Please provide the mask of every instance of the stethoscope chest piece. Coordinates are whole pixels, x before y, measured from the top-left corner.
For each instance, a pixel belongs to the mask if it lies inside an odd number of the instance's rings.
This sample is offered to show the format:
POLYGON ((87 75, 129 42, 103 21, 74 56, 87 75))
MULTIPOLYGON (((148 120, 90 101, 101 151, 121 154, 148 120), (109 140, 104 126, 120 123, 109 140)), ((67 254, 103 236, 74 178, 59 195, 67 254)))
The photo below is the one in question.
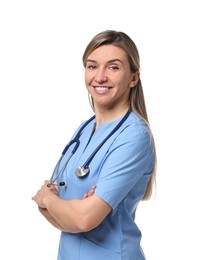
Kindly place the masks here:
POLYGON ((85 167, 83 166, 80 167, 79 166, 75 172, 76 176, 80 177, 81 178, 86 177, 89 173, 90 170, 88 166, 85 167))
MULTIPOLYGON (((47 184, 47 187, 51 188, 51 185, 65 186, 66 187, 67 186, 65 182, 61 182, 57 184, 56 182, 61 174, 63 174, 64 171, 69 161, 79 147, 80 143, 79 139, 82 133, 84 128, 96 117, 94 116, 93 116, 83 124, 76 135, 74 139, 69 142, 64 149, 60 158, 56 165, 52 175, 50 183, 47 184), (70 155, 60 170, 58 170, 61 162, 62 158, 72 144, 76 143, 70 155)), ((93 152, 82 166, 77 168, 75 172, 75 175, 80 178, 84 178, 88 175, 90 171, 89 166, 92 160, 97 153, 107 140, 117 131, 127 118, 130 114, 130 108, 128 111, 118 124, 115 127, 98 146, 93 152)))

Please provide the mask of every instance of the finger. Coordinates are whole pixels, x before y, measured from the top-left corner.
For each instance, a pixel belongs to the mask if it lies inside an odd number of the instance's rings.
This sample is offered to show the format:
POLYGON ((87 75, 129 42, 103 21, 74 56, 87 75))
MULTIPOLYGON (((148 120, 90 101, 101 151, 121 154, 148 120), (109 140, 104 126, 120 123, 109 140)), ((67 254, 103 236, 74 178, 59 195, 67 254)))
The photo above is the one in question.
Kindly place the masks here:
POLYGON ((92 185, 91 188, 91 190, 95 190, 96 189, 96 185, 92 185))
POLYGON ((94 194, 96 187, 97 186, 93 185, 90 190, 88 194, 90 196, 94 194))
POLYGON ((45 179, 44 184, 46 184, 50 183, 50 180, 46 180, 45 179))
POLYGON ((88 197, 88 194, 86 192, 83 196, 83 200, 84 199, 88 197))
POLYGON ((88 193, 88 197, 92 196, 94 193, 93 189, 92 191, 91 189, 88 193))

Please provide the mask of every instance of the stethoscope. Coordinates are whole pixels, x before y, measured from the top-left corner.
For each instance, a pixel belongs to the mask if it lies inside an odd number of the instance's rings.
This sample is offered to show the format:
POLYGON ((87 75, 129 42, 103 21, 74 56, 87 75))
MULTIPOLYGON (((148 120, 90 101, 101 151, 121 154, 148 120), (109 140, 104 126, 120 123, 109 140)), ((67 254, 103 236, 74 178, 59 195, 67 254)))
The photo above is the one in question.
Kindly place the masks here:
MULTIPOLYGON (((68 163, 78 148, 80 144, 80 137, 84 129, 95 117, 96 116, 93 116, 85 122, 81 127, 73 139, 67 144, 62 153, 53 171, 50 181, 46 186, 50 188, 55 183, 58 178, 64 171, 65 170, 68 163), (71 145, 75 144, 75 145, 69 156, 59 171, 59 167, 63 157, 71 145), (56 176, 55 172, 57 172, 56 176)), ((96 148, 89 157, 84 164, 76 169, 75 174, 77 177, 82 178, 86 177, 89 174, 90 170, 89 166, 92 160, 97 153, 103 145, 120 127, 126 120, 131 112, 131 111, 130 108, 121 120, 109 134, 96 148)), ((58 184, 55 185, 63 186, 66 184, 63 181, 58 184)))

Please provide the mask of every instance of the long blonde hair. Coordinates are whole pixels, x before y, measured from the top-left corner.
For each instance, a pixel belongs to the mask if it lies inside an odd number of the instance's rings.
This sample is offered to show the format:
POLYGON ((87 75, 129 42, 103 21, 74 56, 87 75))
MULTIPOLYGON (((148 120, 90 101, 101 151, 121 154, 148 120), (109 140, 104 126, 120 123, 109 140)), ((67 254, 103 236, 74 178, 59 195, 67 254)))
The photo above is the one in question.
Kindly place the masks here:
MULTIPOLYGON (((120 32, 112 30, 107 30, 98 34, 90 41, 85 50, 82 58, 84 67, 86 66, 87 59, 92 52, 99 47, 103 45, 113 45, 122 48, 127 54, 130 66, 131 73, 138 72, 140 69, 140 59, 138 50, 135 44, 131 38, 126 34, 124 32, 120 32)), ((150 129, 149 122, 145 102, 143 90, 140 78, 135 87, 131 88, 129 97, 131 110, 135 113, 146 122, 150 129)), ((155 143, 154 146, 154 152, 155 156, 153 172, 149 181, 147 185, 146 191, 144 195, 142 200, 147 200, 151 197, 154 183, 155 185, 156 178, 156 154, 155 143)), ((93 108, 93 102, 92 97, 90 99, 93 108)), ((154 144, 154 138, 153 141, 154 144)))

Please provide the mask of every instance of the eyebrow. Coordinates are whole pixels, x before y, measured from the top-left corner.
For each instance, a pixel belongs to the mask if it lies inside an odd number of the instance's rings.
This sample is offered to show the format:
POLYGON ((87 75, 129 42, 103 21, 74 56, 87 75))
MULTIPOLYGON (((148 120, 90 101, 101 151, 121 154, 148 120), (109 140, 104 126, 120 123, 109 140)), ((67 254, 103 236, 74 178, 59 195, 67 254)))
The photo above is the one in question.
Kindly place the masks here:
MULTIPOLYGON (((123 63, 123 61, 117 58, 107 61, 107 63, 118 62, 123 63)), ((86 63, 87 62, 98 62, 92 59, 87 59, 86 63)))

